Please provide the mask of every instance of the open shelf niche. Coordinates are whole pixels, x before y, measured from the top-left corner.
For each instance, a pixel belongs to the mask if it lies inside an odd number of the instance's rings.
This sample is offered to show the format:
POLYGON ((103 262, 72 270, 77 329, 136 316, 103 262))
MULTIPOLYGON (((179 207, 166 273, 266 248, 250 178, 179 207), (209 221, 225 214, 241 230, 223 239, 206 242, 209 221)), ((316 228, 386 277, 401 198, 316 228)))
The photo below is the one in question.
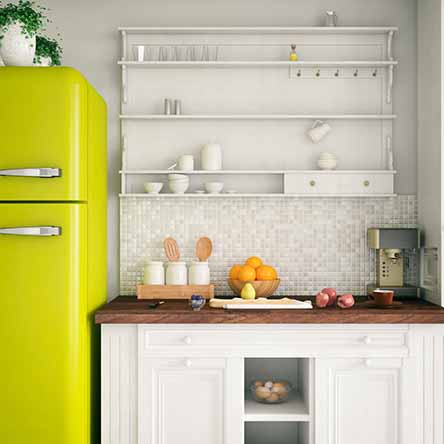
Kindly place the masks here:
POLYGON ((313 404, 312 397, 313 391, 312 360, 304 358, 245 358, 245 399, 244 406, 245 444, 259 444, 272 442, 276 444, 308 444, 313 422, 313 404), (290 394, 288 401, 280 404, 263 404, 255 401, 250 390, 251 383, 258 380, 265 381, 270 380, 284 380, 290 382, 293 388, 290 394))

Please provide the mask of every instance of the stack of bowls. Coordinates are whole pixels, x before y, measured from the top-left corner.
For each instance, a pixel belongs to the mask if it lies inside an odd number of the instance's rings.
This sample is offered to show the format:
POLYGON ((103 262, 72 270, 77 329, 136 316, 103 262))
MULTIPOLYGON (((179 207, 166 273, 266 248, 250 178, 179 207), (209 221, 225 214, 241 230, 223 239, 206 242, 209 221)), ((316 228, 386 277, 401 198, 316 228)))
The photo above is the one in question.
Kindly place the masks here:
POLYGON ((321 170, 333 170, 336 168, 337 164, 337 159, 335 155, 332 153, 325 152, 321 153, 319 158, 318 161, 318 165, 321 170))
POLYGON ((172 193, 177 194, 183 194, 188 189, 189 185, 189 178, 187 175, 181 174, 169 174, 168 177, 168 186, 172 193))

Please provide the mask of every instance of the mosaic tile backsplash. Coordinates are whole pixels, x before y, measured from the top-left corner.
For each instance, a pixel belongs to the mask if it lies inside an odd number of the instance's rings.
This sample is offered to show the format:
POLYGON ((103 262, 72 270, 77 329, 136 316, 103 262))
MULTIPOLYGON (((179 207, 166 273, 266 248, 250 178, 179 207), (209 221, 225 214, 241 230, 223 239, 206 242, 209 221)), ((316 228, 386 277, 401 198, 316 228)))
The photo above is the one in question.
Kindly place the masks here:
MULTIPOLYGON (((212 238, 214 248, 210 263, 211 275, 218 295, 231 294, 227 282, 227 274, 233 264, 242 262, 251 255, 261 256, 266 264, 275 266, 282 281, 277 295, 312 295, 325 286, 332 286, 343 292, 365 295, 366 284, 375 280, 375 254, 366 246, 366 233, 368 227, 414 227, 417 223, 417 197, 404 195, 392 198, 247 198, 237 197, 185 199, 129 197, 121 198, 120 288, 123 295, 134 295, 136 283, 142 282, 144 263, 148 260, 166 260, 163 251, 163 239, 168 236, 174 237, 178 242, 183 260, 193 261, 196 240, 203 235, 212 238)), ((413 274, 406 279, 414 284, 416 264, 412 263, 413 274)))

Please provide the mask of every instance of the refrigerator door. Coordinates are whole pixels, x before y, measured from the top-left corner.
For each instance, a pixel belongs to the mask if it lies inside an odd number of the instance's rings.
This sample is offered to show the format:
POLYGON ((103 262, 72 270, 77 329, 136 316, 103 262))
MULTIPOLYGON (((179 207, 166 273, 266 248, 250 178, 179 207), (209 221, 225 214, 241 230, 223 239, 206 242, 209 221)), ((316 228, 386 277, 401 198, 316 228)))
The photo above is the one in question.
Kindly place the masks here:
POLYGON ((0 119, 2 130, 0 165, 0 201, 63 201, 80 201, 87 200, 86 192, 87 180, 87 131, 88 89, 92 89, 80 73, 70 68, 2 67, 0 71, 0 90, 2 94, 0 102, 0 119))
POLYGON ((88 353, 87 278, 86 235, 87 205, 82 203, 0 203, 0 294, 1 298, 0 331, 1 363, 0 367, 2 412, 0 416, 0 442, 11 444, 89 444, 89 419, 90 409, 88 369, 89 361, 88 353))

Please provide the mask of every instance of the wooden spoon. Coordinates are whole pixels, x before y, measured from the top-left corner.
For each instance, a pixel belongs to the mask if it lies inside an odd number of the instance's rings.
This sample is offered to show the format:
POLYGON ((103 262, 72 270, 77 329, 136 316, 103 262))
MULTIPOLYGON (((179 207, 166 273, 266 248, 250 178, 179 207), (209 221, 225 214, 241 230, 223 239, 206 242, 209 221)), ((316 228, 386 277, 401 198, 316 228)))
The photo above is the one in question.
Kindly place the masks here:
POLYGON ((198 257, 199 261, 203 262, 208 260, 212 253, 212 244, 211 240, 207 237, 202 237, 198 239, 196 246, 196 256, 198 257))
POLYGON ((170 237, 164 240, 164 247, 165 253, 169 261, 174 262, 179 261, 180 257, 180 251, 177 243, 175 239, 174 239, 170 237))

